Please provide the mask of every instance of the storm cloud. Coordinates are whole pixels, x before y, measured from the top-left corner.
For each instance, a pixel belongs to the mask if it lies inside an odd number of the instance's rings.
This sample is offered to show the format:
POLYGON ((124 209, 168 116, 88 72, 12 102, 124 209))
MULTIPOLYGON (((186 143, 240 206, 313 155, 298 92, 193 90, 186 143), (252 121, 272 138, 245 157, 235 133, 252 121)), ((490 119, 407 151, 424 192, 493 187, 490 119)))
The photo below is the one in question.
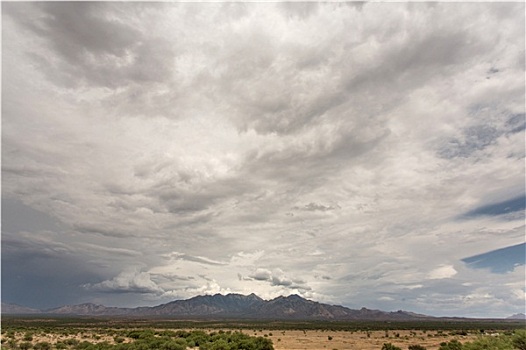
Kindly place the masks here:
POLYGON ((199 294, 238 292, 269 298, 296 293, 314 300, 360 308, 412 311, 434 315, 502 317, 524 311, 524 264, 507 265, 505 274, 464 260, 502 248, 524 244, 525 105, 524 76, 524 3, 294 3, 5 2, 2 9, 2 298, 7 302, 45 308, 80 302, 95 302, 109 306, 154 305, 199 294))

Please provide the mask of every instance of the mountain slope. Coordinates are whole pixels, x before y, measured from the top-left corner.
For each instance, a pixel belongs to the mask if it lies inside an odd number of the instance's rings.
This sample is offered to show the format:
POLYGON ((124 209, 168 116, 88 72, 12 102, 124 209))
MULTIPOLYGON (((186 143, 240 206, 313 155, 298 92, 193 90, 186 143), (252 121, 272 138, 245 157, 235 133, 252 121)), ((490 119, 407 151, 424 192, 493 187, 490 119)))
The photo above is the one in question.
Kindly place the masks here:
POLYGON ((151 314, 158 315, 202 316, 210 316, 214 315, 227 316, 242 316, 259 305, 266 302, 254 294, 246 296, 238 294, 230 294, 226 295, 217 294, 213 295, 198 296, 185 300, 179 300, 149 308, 139 308, 134 312, 145 315, 151 314))
POLYGON ((101 305, 90 303, 83 303, 85 304, 71 305, 67 305, 56 308, 46 310, 42 311, 47 314, 74 315, 91 315, 95 316, 110 315, 124 315, 129 314, 131 309, 123 308, 112 307, 108 307, 101 305))
POLYGON ((341 307, 337 307, 304 299, 296 295, 292 295, 287 297, 279 297, 269 301, 263 305, 257 310, 259 314, 265 315, 269 317, 283 319, 283 318, 304 319, 333 319, 348 315, 347 310, 351 311, 352 310, 341 307))
POLYGON ((371 310, 364 308, 357 310, 350 309, 339 305, 330 305, 304 299, 297 295, 293 295, 286 297, 281 297, 271 300, 266 303, 257 311, 261 314, 271 318, 286 319, 302 319, 325 320, 409 320, 419 318, 423 316, 402 311, 392 312, 387 312, 376 310, 371 310))

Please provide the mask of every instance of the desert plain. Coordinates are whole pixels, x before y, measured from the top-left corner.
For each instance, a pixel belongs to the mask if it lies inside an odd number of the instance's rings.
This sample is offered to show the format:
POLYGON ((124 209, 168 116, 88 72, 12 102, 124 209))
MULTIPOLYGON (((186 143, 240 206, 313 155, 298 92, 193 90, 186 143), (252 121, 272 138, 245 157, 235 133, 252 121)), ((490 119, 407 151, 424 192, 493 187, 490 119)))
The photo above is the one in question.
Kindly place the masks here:
MULTIPOLYGON (((326 323, 317 324, 261 323, 250 324, 238 323, 225 323, 223 328, 221 321, 213 324, 169 322, 160 323, 144 321, 127 323, 125 321, 97 320, 40 319, 36 320, 29 318, 8 318, 2 320, 2 348, 13 350, 73 350, 81 348, 78 344, 85 343, 114 345, 118 343, 130 343, 135 341, 130 332, 151 332, 157 336, 171 336, 176 339, 175 333, 199 331, 209 334, 231 334, 239 332, 251 337, 271 340, 274 350, 381 350, 384 344, 389 343, 403 350, 409 349, 411 345, 418 345, 429 350, 438 350, 441 343, 457 340, 461 343, 471 342, 482 337, 492 337, 524 327, 519 323, 444 323, 443 326, 423 323, 420 329, 416 324, 394 323, 356 323, 347 325, 326 323)), ((186 348, 198 350, 198 346, 186 348)))

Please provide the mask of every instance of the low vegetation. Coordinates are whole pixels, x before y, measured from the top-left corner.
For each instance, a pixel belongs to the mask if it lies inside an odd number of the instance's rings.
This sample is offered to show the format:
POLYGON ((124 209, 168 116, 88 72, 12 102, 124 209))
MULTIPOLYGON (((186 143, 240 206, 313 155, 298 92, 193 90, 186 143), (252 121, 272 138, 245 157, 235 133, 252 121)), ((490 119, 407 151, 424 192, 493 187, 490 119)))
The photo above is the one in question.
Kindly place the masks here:
POLYGON ((81 336, 80 340, 76 338, 67 338, 68 332, 63 332, 62 336, 44 331, 38 332, 42 335, 39 338, 54 338, 55 342, 45 341, 37 341, 33 342, 25 341, 26 337, 16 337, 20 332, 10 330, 10 338, 7 332, 3 331, 2 342, 2 348, 13 350, 50 350, 54 349, 63 350, 144 350, 152 349, 167 350, 184 350, 188 348, 197 348, 201 350, 273 350, 272 341, 264 337, 255 337, 244 334, 238 331, 233 331, 206 332, 201 330, 183 331, 155 331, 151 329, 136 329, 131 331, 121 330, 91 330, 100 333, 92 335, 90 340, 81 340, 90 338, 81 336))
MULTIPOLYGON (((491 333, 493 334, 480 335, 476 340, 468 342, 462 343, 456 339, 451 340, 447 342, 441 342, 440 345, 439 350, 526 350, 526 330, 518 330, 514 332, 507 332, 503 334, 491 333)), ((403 350, 402 348, 389 343, 384 343, 381 350, 403 350)), ((428 350, 423 346, 417 344, 408 346, 408 350, 428 350)))
POLYGON ((486 349, 490 350, 494 349, 505 350, 526 350, 526 330, 518 330, 512 333, 508 332, 503 334, 492 334, 488 336, 481 336, 473 342, 467 342, 463 344, 455 340, 441 343, 439 350, 473 350, 486 349))
POLYGON ((240 350, 344 350, 353 349, 376 350, 526 350, 526 331, 523 323, 487 323, 483 324, 471 323, 423 323, 419 324, 402 322, 377 323, 361 322, 348 323, 330 322, 275 322, 225 321, 209 322, 144 319, 56 318, 16 318, 2 317, 1 348, 8 350, 147 350, 151 349, 166 350, 240 350))

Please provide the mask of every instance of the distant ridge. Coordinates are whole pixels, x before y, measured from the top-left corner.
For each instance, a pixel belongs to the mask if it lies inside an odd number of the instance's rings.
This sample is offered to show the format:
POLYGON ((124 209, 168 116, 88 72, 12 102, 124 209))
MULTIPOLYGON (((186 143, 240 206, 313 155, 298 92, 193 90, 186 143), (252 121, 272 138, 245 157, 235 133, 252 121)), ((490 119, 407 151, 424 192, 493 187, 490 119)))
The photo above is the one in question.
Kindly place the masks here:
POLYGON ((305 299, 297 295, 282 296, 267 301, 254 294, 247 295, 235 294, 216 294, 199 296, 184 300, 178 300, 152 307, 123 308, 111 307, 90 303, 75 305, 67 305, 45 310, 37 310, 9 304, 2 304, 2 314, 22 314, 37 313, 55 315, 104 316, 134 316, 141 317, 156 316, 186 318, 197 318, 201 319, 216 318, 264 319, 289 320, 419 320, 432 317, 403 311, 389 312, 364 308, 357 310, 350 309, 339 305, 329 305, 305 299))
POLYGON ((101 305, 90 303, 83 303, 85 304, 71 305, 67 305, 56 308, 41 311, 46 314, 74 315, 90 315, 94 316, 115 315, 126 315, 130 309, 124 308, 112 307, 108 307, 101 305))
POLYGON ((506 318, 506 319, 515 320, 526 320, 526 315, 523 313, 519 313, 515 314, 506 318))
POLYGON ((38 314, 42 312, 41 310, 31 308, 14 304, 1 302, 1 313, 4 314, 38 314))

